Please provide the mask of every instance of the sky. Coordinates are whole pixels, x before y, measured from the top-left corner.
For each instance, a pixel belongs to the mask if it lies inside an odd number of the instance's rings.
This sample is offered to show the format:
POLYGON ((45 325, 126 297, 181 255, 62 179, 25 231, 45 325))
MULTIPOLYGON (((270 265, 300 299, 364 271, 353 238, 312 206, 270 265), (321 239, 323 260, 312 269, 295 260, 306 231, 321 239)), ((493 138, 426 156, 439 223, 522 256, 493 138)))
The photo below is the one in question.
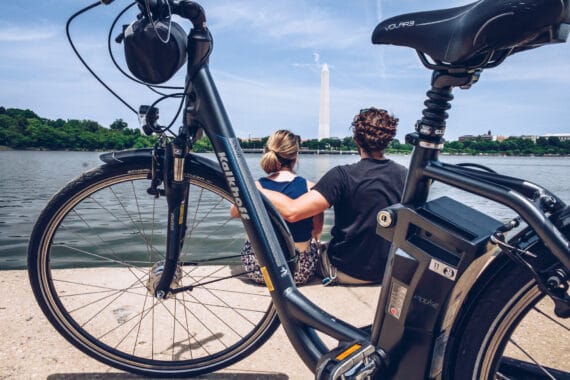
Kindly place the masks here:
MULTIPOLYGON (((242 138, 267 136, 276 129, 289 129, 307 139, 318 136, 320 77, 322 65, 326 63, 330 71, 331 137, 350 136, 350 124, 354 115, 362 108, 373 106, 386 109, 400 120, 398 137, 401 141, 420 117, 432 73, 422 66, 415 52, 410 48, 371 45, 371 33, 381 20, 403 13, 452 7, 470 3, 462 0, 328 0, 206 0, 201 2, 207 12, 208 24, 215 41, 210 68, 237 135, 242 138)), ((0 11, 0 107, 30 109, 44 118, 94 120, 107 127, 118 118, 126 121, 131 128, 138 127, 138 117, 104 89, 80 63, 67 43, 64 24, 69 16, 95 0, 20 0, 1 2, 0 11)), ((570 44, 557 44, 514 55, 497 68, 485 70, 479 82, 468 91, 456 89, 445 136, 449 140, 455 140, 462 135, 492 134, 506 136, 570 133, 570 44)), ((72 36, 83 57, 102 78, 133 107, 154 102, 158 96, 144 87, 129 81, 112 64, 107 51, 107 34, 115 17, 130 1, 117 0, 110 5, 98 7, 75 20, 71 27, 72 36)), ((168 124, 174 115, 176 104, 159 104, 162 125, 168 124)), ((112 43, 117 60, 125 68, 121 45, 112 43)), ((182 70, 168 84, 181 85, 184 79, 182 70)), ((117 25, 130 24, 136 13, 130 12, 117 25)))

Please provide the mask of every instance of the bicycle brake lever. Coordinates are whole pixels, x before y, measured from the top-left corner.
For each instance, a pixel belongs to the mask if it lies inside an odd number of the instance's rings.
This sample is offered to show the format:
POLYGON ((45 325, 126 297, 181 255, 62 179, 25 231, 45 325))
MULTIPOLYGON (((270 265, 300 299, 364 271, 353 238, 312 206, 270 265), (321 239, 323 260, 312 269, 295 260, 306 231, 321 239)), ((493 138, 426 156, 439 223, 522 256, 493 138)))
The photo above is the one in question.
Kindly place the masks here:
POLYGON ((140 123, 144 133, 148 136, 150 136, 154 133, 160 132, 162 128, 158 124, 157 122, 159 118, 159 110, 158 108, 145 105, 141 105, 139 108, 139 117, 140 123))

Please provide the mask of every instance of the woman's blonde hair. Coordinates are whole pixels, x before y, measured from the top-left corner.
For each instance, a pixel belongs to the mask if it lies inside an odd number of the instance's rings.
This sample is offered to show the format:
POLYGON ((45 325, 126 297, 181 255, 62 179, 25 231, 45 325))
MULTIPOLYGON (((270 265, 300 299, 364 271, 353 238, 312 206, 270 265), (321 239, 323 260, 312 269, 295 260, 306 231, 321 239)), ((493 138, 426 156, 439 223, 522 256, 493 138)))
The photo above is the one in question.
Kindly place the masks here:
POLYGON ((286 168, 292 171, 297 159, 299 148, 299 136, 294 134, 290 131, 286 130, 277 130, 268 139, 264 149, 264 153, 261 159, 261 167, 268 174, 273 173, 286 168))

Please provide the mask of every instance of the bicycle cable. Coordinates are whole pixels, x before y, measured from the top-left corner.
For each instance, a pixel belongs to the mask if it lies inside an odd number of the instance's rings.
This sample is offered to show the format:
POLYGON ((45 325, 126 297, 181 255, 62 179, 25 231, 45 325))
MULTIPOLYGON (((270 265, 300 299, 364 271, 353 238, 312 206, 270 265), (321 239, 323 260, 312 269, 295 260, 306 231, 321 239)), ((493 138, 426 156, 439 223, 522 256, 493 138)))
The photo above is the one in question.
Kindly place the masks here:
POLYGON ((78 11, 71 16, 68 20, 66 24, 66 33, 68 41, 72 49, 78 58, 81 62, 94 77, 98 82, 121 102, 130 110, 138 116, 138 113, 136 109, 129 104, 119 95, 106 84, 91 68, 83 58, 75 46, 71 37, 70 31, 70 27, 71 23, 75 18, 84 13, 102 4, 102 2, 98 1, 78 11))
MULTIPOLYGON (((137 3, 133 2, 122 10, 113 22, 108 35, 108 51, 112 61, 115 66, 123 75, 139 84, 144 85, 152 91, 162 96, 154 102, 153 106, 168 98, 182 97, 182 99, 175 115, 169 125, 161 130, 163 133, 167 131, 172 133, 171 128, 180 114, 182 109, 185 97, 185 93, 164 94, 154 88, 172 89, 179 90, 187 87, 154 86, 139 80, 129 75, 121 68, 112 52, 110 40, 115 26, 120 18, 132 7, 137 3)), ((69 43, 75 54, 83 65, 98 82, 134 114, 138 116, 138 111, 101 79, 89 65, 82 56, 75 45, 71 36, 70 27, 72 22, 79 16, 102 4, 102 2, 98 1, 74 13, 68 20, 66 24, 66 35, 69 43)))
POLYGON ((457 166, 466 167, 470 167, 475 168, 492 173, 497 173, 496 171, 484 165, 473 163, 458 163, 457 166))
POLYGON ((175 98, 180 97, 181 99, 180 103, 176 112, 173 118, 167 127, 163 127, 157 132, 160 133, 170 132, 171 134, 176 135, 171 129, 174 124, 178 118, 183 107, 184 102, 186 95, 185 93, 176 93, 174 94, 168 94, 163 96, 155 101, 150 107, 155 108, 157 104, 164 100, 168 98, 175 98))
POLYGON ((159 40, 165 44, 169 42, 170 41, 172 22, 172 13, 171 9, 170 4, 168 1, 166 2, 169 14, 167 18, 168 20, 168 29, 166 38, 164 40, 156 28, 149 2, 149 0, 145 0, 145 4, 147 12, 148 17, 151 24, 156 35, 159 39, 159 40))

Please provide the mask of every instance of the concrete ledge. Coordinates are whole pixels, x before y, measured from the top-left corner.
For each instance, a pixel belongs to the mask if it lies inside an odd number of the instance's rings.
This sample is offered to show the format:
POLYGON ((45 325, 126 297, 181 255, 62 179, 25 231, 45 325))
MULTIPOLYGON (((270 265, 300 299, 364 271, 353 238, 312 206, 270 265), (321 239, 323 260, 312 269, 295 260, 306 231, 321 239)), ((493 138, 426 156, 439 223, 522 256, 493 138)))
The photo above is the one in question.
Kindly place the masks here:
MULTIPOLYGON (((2 290, 0 301, 0 379, 48 379, 52 380, 131 379, 143 378, 113 369, 94 360, 82 353, 61 337, 49 323, 37 305, 29 284, 26 271, 0 271, 0 286, 2 290)), ((271 339, 255 353, 238 363, 219 372, 203 376, 198 379, 263 379, 272 380, 295 379, 310 379, 314 376, 295 353, 281 326, 271 339)), ((521 324, 515 335, 515 340, 540 361, 570 371, 570 340, 568 336, 570 320, 566 320, 557 325, 533 311, 521 324)), ((359 326, 371 324, 380 290, 379 286, 345 287, 324 287, 318 283, 300 288, 302 292, 310 299, 327 311, 352 324, 359 326)), ((551 314, 554 306, 550 300, 542 300, 537 307, 551 314)), ((509 351, 509 355, 523 359, 520 353, 509 351)), ((324 340, 332 347, 336 343, 329 338, 324 340)))

